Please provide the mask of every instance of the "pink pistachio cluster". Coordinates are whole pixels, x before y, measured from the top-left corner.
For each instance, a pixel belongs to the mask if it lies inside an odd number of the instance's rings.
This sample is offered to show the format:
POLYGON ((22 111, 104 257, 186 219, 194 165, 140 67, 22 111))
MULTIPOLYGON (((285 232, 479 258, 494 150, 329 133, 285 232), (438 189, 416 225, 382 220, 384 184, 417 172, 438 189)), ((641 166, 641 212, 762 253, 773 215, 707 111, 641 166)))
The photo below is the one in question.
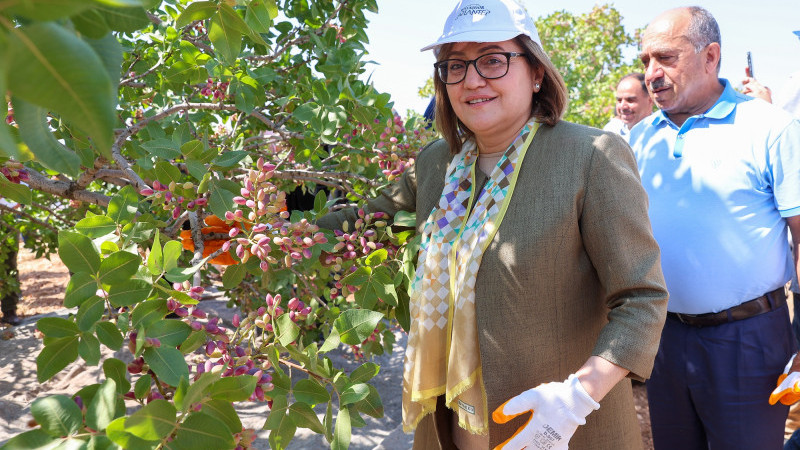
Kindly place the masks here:
POLYGON ((334 253, 343 252, 340 256, 333 254, 326 255, 325 264, 331 264, 335 263, 341 265, 344 260, 351 260, 361 256, 366 255, 377 249, 383 248, 383 243, 376 242, 378 233, 375 228, 380 229, 385 228, 387 224, 385 220, 388 216, 383 212, 378 212, 367 214, 363 209, 359 209, 357 213, 359 217, 354 224, 354 230, 349 232, 347 223, 343 227, 344 231, 338 230, 334 231, 337 241, 333 248, 334 253))
POLYGON ((244 263, 253 255, 261 261, 260 265, 262 270, 267 270, 270 264, 277 264, 277 259, 269 254, 273 250, 278 250, 285 255, 284 263, 287 267, 292 265, 294 261, 312 257, 311 247, 328 241, 323 233, 319 232, 319 227, 304 219, 295 223, 288 222, 289 213, 286 209, 286 194, 269 181, 276 167, 260 158, 257 163, 258 171, 250 171, 240 194, 232 200, 243 209, 226 212, 225 220, 235 223, 229 233, 231 240, 222 245, 225 252, 234 244, 237 257, 244 263))
POLYGON ((201 89, 201 94, 208 97, 213 97, 214 100, 221 100, 225 98, 229 82, 214 82, 214 78, 208 78, 207 81, 206 86, 201 89))
POLYGON ((29 181, 29 175, 27 171, 24 167, 22 163, 13 160, 9 160, 0 167, 0 172, 11 182, 19 184, 20 182, 29 181))
POLYGON ((139 193, 146 197, 151 197, 158 202, 161 202, 162 208, 166 211, 170 211, 173 219, 177 219, 180 215, 183 209, 194 211, 207 205, 208 200, 203 194, 194 199, 188 199, 176 192, 181 189, 181 194, 195 190, 195 185, 191 182, 187 182, 179 184, 172 180, 169 185, 165 185, 155 180, 152 188, 143 188, 139 193))
POLYGON ((374 159, 378 164, 383 174, 391 181, 400 176, 409 167, 413 164, 416 153, 423 144, 435 138, 435 132, 431 129, 416 129, 411 131, 406 128, 401 118, 397 115, 387 121, 376 145, 376 154, 374 159))

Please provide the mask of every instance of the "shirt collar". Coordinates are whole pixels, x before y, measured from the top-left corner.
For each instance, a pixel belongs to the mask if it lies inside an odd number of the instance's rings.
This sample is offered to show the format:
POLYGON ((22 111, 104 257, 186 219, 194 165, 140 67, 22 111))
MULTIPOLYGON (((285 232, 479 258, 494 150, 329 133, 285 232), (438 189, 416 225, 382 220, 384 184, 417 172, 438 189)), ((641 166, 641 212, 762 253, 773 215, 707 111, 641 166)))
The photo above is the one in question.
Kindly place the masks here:
MULTIPOLYGON (((730 82, 726 79, 719 78, 719 81, 724 85, 724 89, 718 100, 709 110, 702 114, 692 117, 701 118, 707 118, 720 120, 729 116, 735 109, 737 103, 738 94, 731 86, 730 82)), ((658 110, 653 116, 651 120, 651 125, 657 126, 663 123, 673 123, 662 110, 658 110)))

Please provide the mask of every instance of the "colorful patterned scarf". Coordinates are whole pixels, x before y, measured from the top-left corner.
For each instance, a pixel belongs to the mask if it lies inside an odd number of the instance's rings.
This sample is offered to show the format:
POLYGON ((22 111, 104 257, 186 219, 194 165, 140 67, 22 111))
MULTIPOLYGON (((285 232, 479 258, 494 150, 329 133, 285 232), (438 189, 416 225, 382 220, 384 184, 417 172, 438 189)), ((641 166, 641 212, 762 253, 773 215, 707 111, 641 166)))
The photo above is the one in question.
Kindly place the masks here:
POLYGON ((412 431, 426 414, 435 411, 437 397, 444 394, 446 405, 457 413, 460 426, 472 433, 483 434, 487 433, 489 416, 481 368, 475 308, 475 282, 484 251, 492 240, 504 216, 516 184, 517 170, 539 126, 532 120, 526 124, 498 162, 480 194, 475 192, 475 170, 478 153, 474 140, 467 141, 448 167, 445 186, 438 204, 431 213, 424 226, 415 279, 412 285, 410 304, 411 325, 405 359, 403 387, 403 425, 406 432, 412 431))

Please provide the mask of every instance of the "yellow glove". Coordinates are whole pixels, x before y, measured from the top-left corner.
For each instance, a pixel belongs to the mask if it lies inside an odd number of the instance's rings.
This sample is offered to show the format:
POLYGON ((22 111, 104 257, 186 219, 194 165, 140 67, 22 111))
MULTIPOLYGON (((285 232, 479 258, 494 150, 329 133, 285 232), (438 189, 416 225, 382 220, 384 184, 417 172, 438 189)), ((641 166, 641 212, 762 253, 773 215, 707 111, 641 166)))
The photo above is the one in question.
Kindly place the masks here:
POLYGON ((770 395, 769 402, 771 406, 779 402, 785 405, 791 405, 800 400, 800 372, 793 370, 793 365, 796 355, 793 355, 787 364, 783 372, 778 379, 777 386, 770 395))
POLYGON ((569 440, 580 425, 586 424, 585 417, 600 406, 587 393, 573 373, 563 382, 552 382, 539 385, 512 398, 499 407, 493 412, 492 417, 496 423, 505 423, 517 416, 530 412, 531 416, 527 423, 522 427, 509 439, 496 447, 495 450, 541 449, 546 450, 567 450, 569 440))

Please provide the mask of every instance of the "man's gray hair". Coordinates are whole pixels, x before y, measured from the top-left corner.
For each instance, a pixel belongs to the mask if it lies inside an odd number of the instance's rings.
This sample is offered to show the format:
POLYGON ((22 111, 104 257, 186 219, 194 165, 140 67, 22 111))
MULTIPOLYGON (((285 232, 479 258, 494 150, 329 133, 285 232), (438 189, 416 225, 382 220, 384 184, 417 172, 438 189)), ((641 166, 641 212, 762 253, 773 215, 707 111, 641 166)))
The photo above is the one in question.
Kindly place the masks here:
MULTIPOLYGON (((686 36, 694 47, 696 54, 712 43, 721 44, 721 33, 717 22, 709 11, 699 6, 688 7, 691 17, 686 36)), ((717 73, 719 73, 721 64, 721 53, 717 68, 717 73)))

